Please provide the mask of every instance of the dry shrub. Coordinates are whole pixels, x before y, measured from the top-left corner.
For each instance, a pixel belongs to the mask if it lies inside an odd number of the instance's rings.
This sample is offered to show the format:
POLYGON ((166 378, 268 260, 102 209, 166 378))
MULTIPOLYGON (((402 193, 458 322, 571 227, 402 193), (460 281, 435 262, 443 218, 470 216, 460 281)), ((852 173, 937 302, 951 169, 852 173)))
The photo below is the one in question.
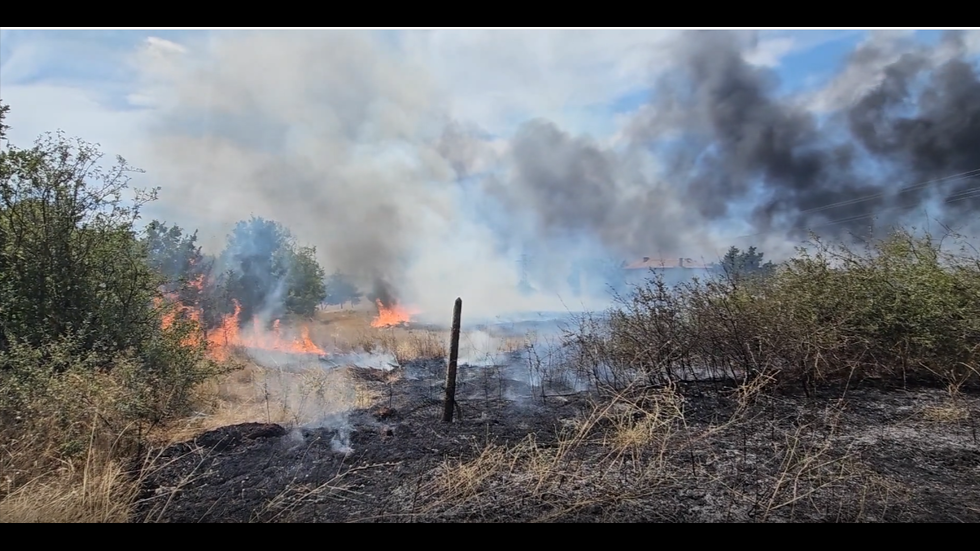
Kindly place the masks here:
POLYGON ((601 317, 584 316, 577 329, 566 333, 566 342, 574 351, 575 365, 600 387, 619 389, 638 380, 655 385, 679 379, 728 376, 741 380, 762 376, 781 382, 801 381, 806 389, 813 383, 864 377, 884 378, 905 382, 912 378, 958 385, 976 382, 980 363, 980 254, 949 250, 950 236, 939 241, 901 230, 859 252, 844 246, 831 246, 814 237, 809 250, 802 249, 770 275, 753 277, 730 272, 669 287, 656 275, 624 297, 618 297, 618 306, 601 317))
POLYGON ((75 340, 68 338, 37 347, 14 345, 0 355, 0 505, 0 518, 60 522, 120 520, 128 508, 136 480, 124 474, 124 467, 141 454, 151 433, 166 428, 169 423, 191 414, 197 386, 221 372, 215 364, 202 360, 200 351, 179 345, 180 334, 164 334, 162 342, 154 343, 143 358, 122 354, 107 358, 97 353, 83 353, 75 340), (38 507, 42 498, 48 505, 38 507))

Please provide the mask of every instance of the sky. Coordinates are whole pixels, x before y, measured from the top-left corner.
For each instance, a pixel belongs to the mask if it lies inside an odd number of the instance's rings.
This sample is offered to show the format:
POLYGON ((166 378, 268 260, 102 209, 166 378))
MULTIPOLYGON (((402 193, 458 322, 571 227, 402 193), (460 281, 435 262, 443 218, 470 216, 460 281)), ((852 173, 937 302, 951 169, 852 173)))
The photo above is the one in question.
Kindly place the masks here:
MULTIPOLYGON (((206 247, 219 250, 232 224, 253 214, 283 221, 304 242, 314 244, 325 266, 403 282, 403 293, 419 304, 440 303, 463 292, 496 294, 498 302, 527 300, 511 293, 518 255, 531 250, 538 260, 537 287, 561 289, 568 273, 585 258, 655 255, 716 258, 740 236, 772 227, 779 215, 760 220, 763 202, 797 201, 787 215, 861 194, 861 186, 824 193, 779 173, 779 165, 741 151, 752 129, 785 123, 800 152, 817 146, 799 112, 820 124, 853 107, 906 51, 930 46, 929 60, 941 58, 940 31, 861 31, 851 30, 731 31, 732 41, 695 39, 679 30, 427 30, 327 31, 1 30, 0 35, 0 99, 9 106, 9 142, 25 147, 43 132, 59 129, 89 141, 145 170, 132 185, 161 187, 160 198, 145 214, 198 230, 206 247), (772 82, 779 113, 753 105, 751 122, 742 121, 735 143, 719 122, 740 116, 711 107, 726 102, 725 75, 738 82, 772 82), (661 92, 672 75, 685 68, 698 77, 671 104, 661 92), (762 173, 734 182, 696 172, 704 167, 762 173), (722 55, 701 55, 709 47, 738 53, 721 66, 722 55), (753 184, 764 176, 781 184, 753 184), (854 56, 861 47, 878 55, 854 56), (726 205, 712 204, 722 194, 726 205)), ((980 39, 971 30, 959 55, 975 65, 980 39)), ((774 254, 793 244, 783 231, 765 243, 774 254)), ((945 155, 950 171, 963 156, 945 155)), ((887 165, 912 179, 920 174, 887 165)))

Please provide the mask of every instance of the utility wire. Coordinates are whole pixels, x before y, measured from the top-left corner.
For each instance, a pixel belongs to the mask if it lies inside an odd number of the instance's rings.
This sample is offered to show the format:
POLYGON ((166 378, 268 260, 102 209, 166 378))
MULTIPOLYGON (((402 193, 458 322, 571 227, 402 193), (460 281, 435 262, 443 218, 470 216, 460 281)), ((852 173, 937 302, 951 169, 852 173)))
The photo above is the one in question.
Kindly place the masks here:
POLYGON ((924 189, 928 187, 939 183, 966 180, 976 176, 980 175, 980 168, 965 172, 933 180, 923 182, 902 188, 896 191, 887 191, 830 204, 799 211, 800 214, 822 211, 884 197, 892 193, 899 194, 924 189))
MULTIPOLYGON (((896 193, 900 193, 922 189, 938 183, 967 180, 980 176, 980 168, 961 173, 899 189, 896 193)), ((884 212, 900 210, 912 210, 919 205, 890 207, 841 219, 811 227, 810 229, 827 227, 873 217, 884 212)), ((886 196, 892 192, 884 192, 876 194, 804 210, 798 212, 800 214, 818 212, 886 196)), ((955 193, 943 201, 947 204, 967 199, 980 197, 980 186, 955 193)), ((776 233, 784 230, 773 230, 754 234, 743 235, 735 239, 741 239, 776 233)))

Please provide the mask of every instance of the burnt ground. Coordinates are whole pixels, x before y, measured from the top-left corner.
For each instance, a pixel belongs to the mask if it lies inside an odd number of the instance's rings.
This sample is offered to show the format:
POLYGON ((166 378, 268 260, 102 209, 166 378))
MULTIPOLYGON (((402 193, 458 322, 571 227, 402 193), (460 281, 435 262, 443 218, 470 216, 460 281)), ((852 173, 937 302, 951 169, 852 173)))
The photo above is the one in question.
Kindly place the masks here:
POLYGON ((947 390, 932 388, 900 389, 878 384, 819 389, 812 397, 774 392, 758 395, 747 408, 731 386, 685 383, 671 392, 650 388, 613 407, 586 430, 582 424, 597 403, 581 392, 521 402, 504 399, 509 393, 471 378, 461 386, 460 417, 452 424, 440 423, 442 409, 434 378, 403 376, 395 384, 385 384, 383 372, 349 367, 351 378, 388 393, 375 408, 351 412, 346 425, 336 423, 330 428, 290 429, 276 425, 250 424, 225 427, 163 450, 153 469, 145 475, 135 520, 154 522, 276 522, 589 521, 742 522, 747 521, 980 522, 980 447, 977 434, 980 394, 963 392, 952 401, 947 390), (671 413, 673 405, 683 409, 683 416, 671 413))

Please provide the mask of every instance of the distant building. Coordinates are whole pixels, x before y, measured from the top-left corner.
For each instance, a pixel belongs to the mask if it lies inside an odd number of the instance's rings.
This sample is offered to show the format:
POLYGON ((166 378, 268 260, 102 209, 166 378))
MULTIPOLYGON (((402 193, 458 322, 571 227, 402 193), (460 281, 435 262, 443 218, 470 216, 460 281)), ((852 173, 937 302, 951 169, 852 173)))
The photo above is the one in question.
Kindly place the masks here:
POLYGON ((640 282, 649 277, 652 269, 655 273, 662 274, 664 279, 667 283, 677 283, 698 275, 705 275, 712 267, 702 262, 696 261, 690 258, 663 258, 643 257, 642 259, 631 263, 624 261, 621 267, 625 274, 625 278, 628 283, 635 283, 640 282))
POLYGON ((711 268, 709 266, 689 258, 661 258, 643 257, 642 260, 636 261, 631 263, 623 262, 623 270, 649 270, 649 269, 662 270, 686 269, 693 270, 706 270, 711 268))

